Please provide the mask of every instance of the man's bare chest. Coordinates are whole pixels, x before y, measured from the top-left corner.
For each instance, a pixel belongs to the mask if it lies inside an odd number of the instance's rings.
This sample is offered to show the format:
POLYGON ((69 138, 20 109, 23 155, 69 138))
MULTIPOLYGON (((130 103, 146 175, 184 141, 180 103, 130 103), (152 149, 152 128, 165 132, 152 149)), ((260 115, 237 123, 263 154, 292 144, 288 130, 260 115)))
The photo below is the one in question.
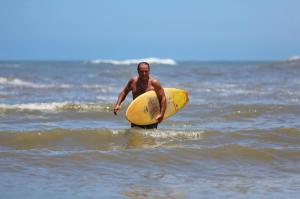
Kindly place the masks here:
POLYGON ((154 88, 151 84, 150 82, 146 83, 137 83, 132 85, 132 90, 133 98, 135 98, 140 95, 148 91, 154 90, 154 88))

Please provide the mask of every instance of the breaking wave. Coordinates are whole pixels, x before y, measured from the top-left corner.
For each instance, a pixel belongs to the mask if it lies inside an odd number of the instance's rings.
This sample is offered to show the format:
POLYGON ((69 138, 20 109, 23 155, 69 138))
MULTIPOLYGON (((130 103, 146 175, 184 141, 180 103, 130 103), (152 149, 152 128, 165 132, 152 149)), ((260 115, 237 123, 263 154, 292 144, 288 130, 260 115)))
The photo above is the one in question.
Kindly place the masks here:
POLYGON ((231 133, 218 131, 181 131, 164 129, 152 130, 130 129, 103 129, 58 129, 20 132, 16 131, 0 131, 0 145, 1 151, 29 150, 38 149, 53 150, 59 152, 73 152, 104 151, 111 151, 141 148, 151 148, 162 147, 169 151, 169 155, 175 153, 177 157, 188 157, 192 158, 195 156, 205 159, 211 159, 223 161, 233 161, 231 160, 246 161, 253 160, 265 162, 286 160, 299 161, 300 154, 298 144, 300 140, 300 135, 299 130, 292 128, 284 128, 272 129, 260 131, 256 130, 246 131, 239 131, 231 133), (262 147, 260 142, 271 143, 262 147), (241 143, 244 139, 248 140, 249 144, 241 143), (250 143, 255 140, 256 146, 250 143))
MULTIPOLYGON (((106 93, 114 90, 115 88, 111 86, 102 84, 86 84, 80 85, 60 84, 45 84, 35 83, 18 78, 10 77, 0 77, 0 84, 7 86, 23 88, 43 89, 70 89, 74 88, 79 89, 77 88, 88 89, 96 89, 106 93)), ((1 96, 1 92, 0 94, 1 96)))
POLYGON ((23 80, 19 78, 9 77, 0 77, 0 84, 11 86, 23 87, 34 88, 53 88, 70 88, 71 86, 72 85, 62 84, 57 84, 59 85, 53 84, 39 84, 28 81, 23 80))
POLYGON ((6 147, 19 150, 38 149, 43 149, 41 148, 56 150, 98 150, 102 151, 111 150, 121 150, 131 148, 155 147, 174 140, 191 139, 201 139, 201 135, 204 131, 196 131, 192 132, 186 131, 160 130, 151 130, 129 129, 121 129, 117 130, 104 128, 102 129, 57 129, 37 131, 17 132, 19 131, 0 131, 0 147, 6 147))
POLYGON ((147 62, 150 64, 160 64, 171 65, 175 65, 177 64, 175 60, 168 58, 164 59, 156 58, 145 58, 143 59, 134 59, 122 60, 104 59, 100 59, 88 61, 88 63, 94 64, 98 64, 102 63, 107 64, 120 65, 124 65, 137 64, 140 62, 147 62))
POLYGON ((57 111, 55 112, 68 111, 107 111, 111 110, 112 104, 107 104, 87 103, 83 103, 63 102, 51 102, 49 103, 37 103, 17 104, 12 104, 14 105, 6 104, 0 104, 0 113, 15 112, 28 112, 33 111, 48 112, 52 112, 57 111))

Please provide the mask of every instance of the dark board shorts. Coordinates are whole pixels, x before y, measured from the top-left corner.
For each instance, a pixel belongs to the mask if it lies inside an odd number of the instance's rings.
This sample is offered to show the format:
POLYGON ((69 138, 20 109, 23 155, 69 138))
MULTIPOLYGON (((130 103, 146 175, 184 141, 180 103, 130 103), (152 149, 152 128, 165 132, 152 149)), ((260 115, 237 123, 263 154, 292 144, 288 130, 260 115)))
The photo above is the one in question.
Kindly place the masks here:
POLYGON ((138 125, 131 123, 131 128, 138 127, 138 128, 149 129, 157 129, 158 123, 147 125, 138 125))

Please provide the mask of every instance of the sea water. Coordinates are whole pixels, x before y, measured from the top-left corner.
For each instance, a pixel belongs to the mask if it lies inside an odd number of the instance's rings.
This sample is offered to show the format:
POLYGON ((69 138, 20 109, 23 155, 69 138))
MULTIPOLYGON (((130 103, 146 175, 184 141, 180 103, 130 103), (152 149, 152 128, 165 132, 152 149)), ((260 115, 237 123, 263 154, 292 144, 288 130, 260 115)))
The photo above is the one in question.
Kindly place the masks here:
POLYGON ((9 61, 0 63, 0 198, 31 198, 35 199, 80 198, 265 198, 297 198, 300 194, 300 61, 256 62, 183 62, 171 60, 151 62, 151 75, 160 80, 163 87, 173 87, 188 90, 190 100, 186 107, 160 124, 157 130, 132 129, 123 115, 132 98, 131 94, 127 96, 117 117, 112 112, 119 93, 124 88, 131 76, 137 75, 135 59, 124 62, 110 60, 88 61, 64 61, 60 62, 38 61, 9 61))

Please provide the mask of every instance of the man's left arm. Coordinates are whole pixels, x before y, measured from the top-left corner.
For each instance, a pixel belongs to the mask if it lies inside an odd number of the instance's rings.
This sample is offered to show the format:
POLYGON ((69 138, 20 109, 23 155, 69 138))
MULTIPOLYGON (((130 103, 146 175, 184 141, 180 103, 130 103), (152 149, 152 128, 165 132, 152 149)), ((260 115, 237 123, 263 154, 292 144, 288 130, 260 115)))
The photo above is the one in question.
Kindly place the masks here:
POLYGON ((159 81, 158 80, 154 80, 153 82, 153 86, 155 91, 158 98, 158 99, 160 106, 160 112, 156 117, 157 122, 160 123, 163 119, 166 109, 167 106, 165 93, 164 90, 161 85, 159 81))

